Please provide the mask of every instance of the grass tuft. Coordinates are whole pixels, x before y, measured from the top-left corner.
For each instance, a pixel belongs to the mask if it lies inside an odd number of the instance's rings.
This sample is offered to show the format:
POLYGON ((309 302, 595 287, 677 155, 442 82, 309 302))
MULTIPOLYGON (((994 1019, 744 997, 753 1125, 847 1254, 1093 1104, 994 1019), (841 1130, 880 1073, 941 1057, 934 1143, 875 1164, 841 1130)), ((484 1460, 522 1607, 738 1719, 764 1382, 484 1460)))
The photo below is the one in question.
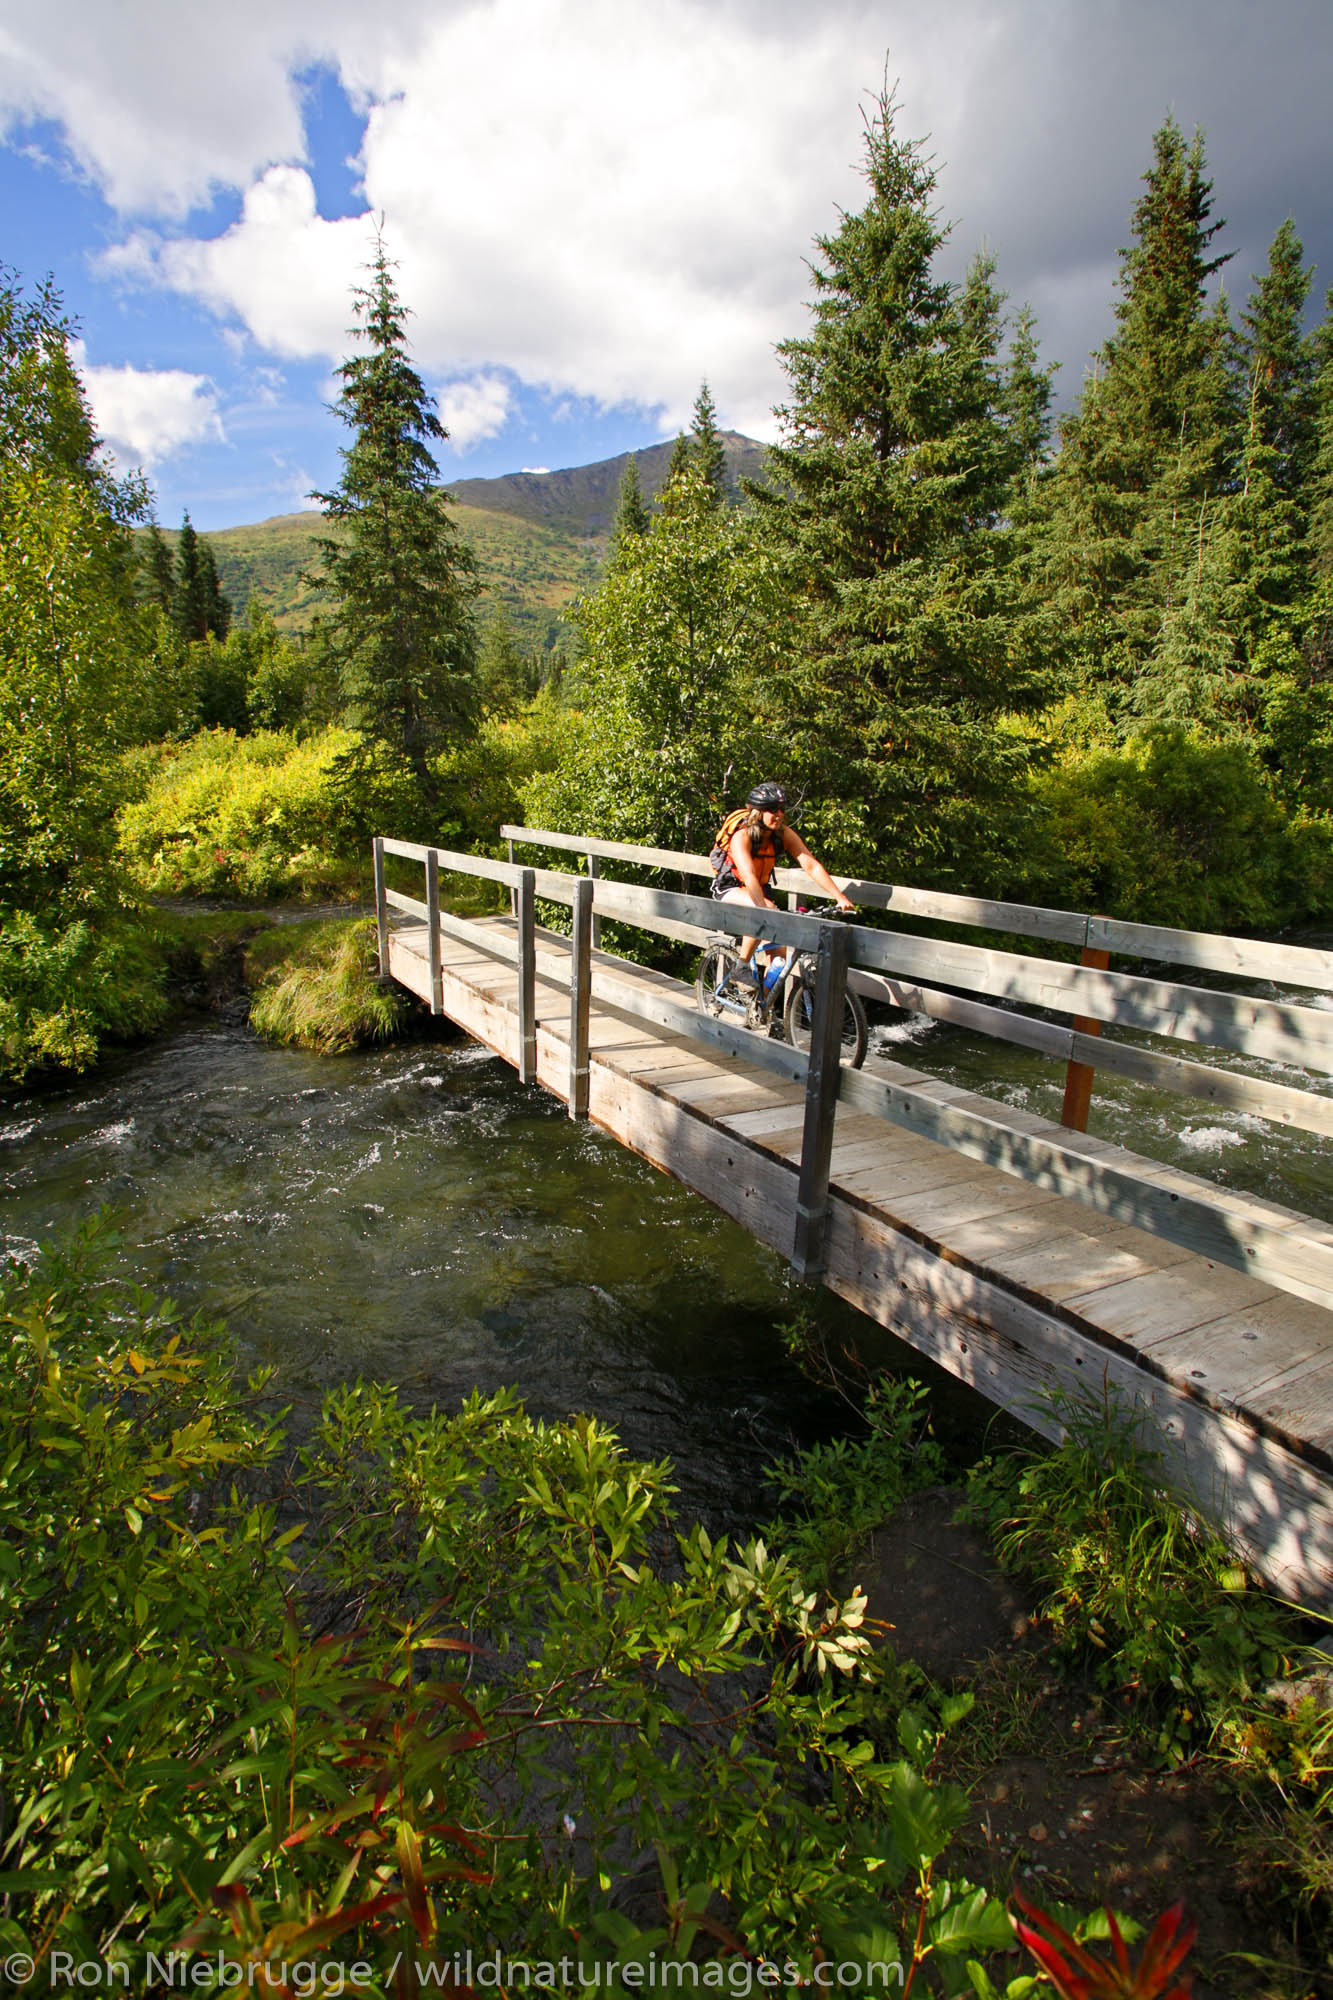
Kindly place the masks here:
POLYGON ((264 957, 282 954, 264 973, 250 1011, 250 1025, 265 1038, 326 1055, 336 1055, 391 1038, 402 1025, 406 1002, 396 990, 378 983, 375 924, 363 918, 350 924, 342 920, 272 930, 263 937, 264 957))

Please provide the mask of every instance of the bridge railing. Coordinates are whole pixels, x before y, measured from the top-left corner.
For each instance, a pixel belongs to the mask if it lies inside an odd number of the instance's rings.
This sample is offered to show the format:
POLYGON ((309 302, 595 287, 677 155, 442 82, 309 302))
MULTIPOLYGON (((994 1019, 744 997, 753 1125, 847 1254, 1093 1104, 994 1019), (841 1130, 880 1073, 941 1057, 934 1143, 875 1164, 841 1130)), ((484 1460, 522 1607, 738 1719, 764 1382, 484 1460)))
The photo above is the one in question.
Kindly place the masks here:
MULTIPOLYGON (((821 1271, 834 1108, 839 1101, 1324 1306, 1333 1306, 1333 1233, 1260 1199, 1220 1189, 1187 1174, 949 1086, 839 1067, 837 1049, 845 979, 875 974, 897 1004, 927 1011, 1052 1055, 1080 1059, 1323 1134, 1333 1133, 1333 1100, 1316 1092, 1119 1042, 991 1005, 996 998, 1333 1075, 1333 1012, 1261 995, 1239 995, 952 941, 930 939, 776 910, 764 914, 764 935, 821 955, 811 1056, 704 1016, 679 997, 680 987, 597 951, 592 938, 596 915, 695 943, 718 931, 737 937, 755 930, 754 910, 696 895, 381 839, 375 845, 381 967, 389 968, 388 918, 394 910, 427 926, 432 1005, 441 1012, 441 937, 453 937, 518 968, 520 1075, 536 1077, 535 980, 552 978, 570 989, 569 1104, 572 1117, 588 1112, 588 1009, 593 998, 803 1084, 806 1096, 793 1268, 808 1279, 821 1271), (511 891, 514 933, 455 917, 440 907, 439 878, 443 870, 491 879, 511 891), (386 888, 384 856, 412 859, 425 867, 425 901, 386 888), (534 919, 537 896, 572 909, 572 946, 539 936, 534 919)), ((1069 925, 1101 925, 1122 950, 1144 950, 1144 935, 1234 974, 1262 951, 1268 979, 1333 980, 1333 957, 1300 948, 1163 930, 851 880, 845 886, 856 901, 917 914, 1022 933, 1013 917, 1027 918, 1029 935, 1076 944, 1069 925)), ((501 830, 514 845, 539 845, 701 877, 712 874, 703 858, 516 827, 501 830)), ((782 888, 805 887, 805 877, 783 870, 782 888)))
MULTIPOLYGON (((1308 991, 1322 999, 1333 991, 1333 952, 1274 942, 1123 922, 1091 914, 1030 906, 834 876, 856 903, 893 914, 1079 947, 1081 964, 881 929, 857 934, 850 977, 860 991, 1067 1064, 1064 1125, 1085 1131, 1092 1072, 1099 1070, 1325 1136, 1333 1136, 1333 1097, 1272 1079, 1247 1075, 1102 1033, 1103 1025, 1292 1067, 1333 1073, 1333 1009, 1260 993, 1229 993, 1110 969, 1111 954, 1308 991), (1022 1006, 1073 1017, 1069 1025, 1019 1011, 1022 1006)), ((501 829, 511 858, 520 844, 580 854, 594 877, 603 858, 712 880, 705 857, 506 824, 501 829)), ((796 869, 784 869, 772 879, 793 900, 825 900, 827 895, 796 869)))

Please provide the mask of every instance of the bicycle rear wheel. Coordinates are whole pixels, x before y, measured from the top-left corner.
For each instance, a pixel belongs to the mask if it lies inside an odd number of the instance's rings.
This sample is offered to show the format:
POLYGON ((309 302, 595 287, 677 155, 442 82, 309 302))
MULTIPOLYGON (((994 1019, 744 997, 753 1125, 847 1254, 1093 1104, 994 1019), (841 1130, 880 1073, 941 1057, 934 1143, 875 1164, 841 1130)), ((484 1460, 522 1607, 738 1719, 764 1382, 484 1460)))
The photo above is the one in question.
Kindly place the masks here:
MULTIPOLYGON (((810 1047, 813 1021, 814 987, 801 970, 797 969, 789 976, 784 1006, 783 1027, 789 1045, 807 1053, 810 1047)), ((854 1068, 862 1067, 868 1047, 868 1023, 863 1004, 857 994, 849 988, 845 992, 842 1026, 840 1062, 854 1068)))

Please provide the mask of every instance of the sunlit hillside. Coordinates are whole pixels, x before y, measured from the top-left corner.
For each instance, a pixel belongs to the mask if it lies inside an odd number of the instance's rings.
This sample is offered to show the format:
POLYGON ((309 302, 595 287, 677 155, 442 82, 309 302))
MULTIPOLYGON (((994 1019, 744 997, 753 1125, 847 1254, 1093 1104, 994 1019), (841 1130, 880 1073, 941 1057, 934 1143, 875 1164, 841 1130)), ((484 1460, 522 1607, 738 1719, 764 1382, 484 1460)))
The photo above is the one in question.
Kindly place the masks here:
MULTIPOLYGON (((603 567, 626 459, 622 456, 579 468, 454 482, 454 517, 477 559, 484 602, 499 602, 520 641, 550 648, 564 633, 564 613, 574 596, 594 585, 603 567)), ((223 589, 240 617, 253 597, 272 611, 281 629, 307 627, 319 608, 319 595, 306 578, 317 565, 316 539, 325 531, 317 512, 305 511, 209 534, 223 589)), ((731 482, 760 474, 764 446, 732 432, 723 437, 731 482)), ((674 446, 668 441, 636 454, 644 495, 651 498, 663 483, 674 446)))

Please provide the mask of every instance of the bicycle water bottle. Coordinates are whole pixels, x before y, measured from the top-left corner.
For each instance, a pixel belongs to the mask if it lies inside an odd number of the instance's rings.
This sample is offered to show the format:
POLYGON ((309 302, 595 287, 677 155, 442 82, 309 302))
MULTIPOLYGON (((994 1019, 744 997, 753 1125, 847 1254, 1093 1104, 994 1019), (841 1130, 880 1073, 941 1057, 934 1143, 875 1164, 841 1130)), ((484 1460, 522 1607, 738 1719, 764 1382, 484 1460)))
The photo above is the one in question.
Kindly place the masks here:
POLYGON ((763 991, 770 992, 775 989, 781 977, 785 963, 784 958, 779 957, 772 960, 763 977, 763 991))

